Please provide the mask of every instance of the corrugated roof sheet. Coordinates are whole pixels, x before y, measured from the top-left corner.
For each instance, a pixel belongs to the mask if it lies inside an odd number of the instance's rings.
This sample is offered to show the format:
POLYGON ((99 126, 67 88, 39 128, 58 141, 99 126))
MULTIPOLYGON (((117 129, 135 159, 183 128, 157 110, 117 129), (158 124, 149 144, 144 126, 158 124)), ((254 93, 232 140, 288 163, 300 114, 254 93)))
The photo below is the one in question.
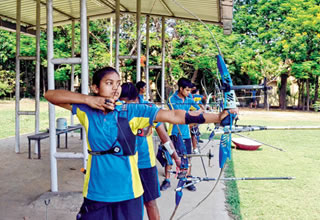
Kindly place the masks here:
MULTIPOLYGON (((179 6, 175 1, 193 13, 201 19, 206 22, 212 23, 223 26, 225 30, 231 31, 232 12, 233 6, 233 0, 152 0, 141 0, 141 13, 156 16, 163 16, 180 19, 196 20, 196 18, 179 6)), ((80 18, 80 0, 53 0, 54 20, 54 25, 61 25, 80 18)), ((115 13, 115 0, 87 0, 87 14, 89 18, 99 18, 111 16, 115 13)), ((31 28, 35 26, 36 22, 36 0, 22 0, 22 10, 21 17, 22 25, 31 28)), ((3 19, 8 19, 15 22, 16 14, 16 1, 10 0, 0 0, 0 17, 3 19)), ((130 0, 120 0, 120 11, 123 13, 136 13, 136 1, 130 0)), ((41 25, 46 25, 46 0, 41 0, 41 25)))

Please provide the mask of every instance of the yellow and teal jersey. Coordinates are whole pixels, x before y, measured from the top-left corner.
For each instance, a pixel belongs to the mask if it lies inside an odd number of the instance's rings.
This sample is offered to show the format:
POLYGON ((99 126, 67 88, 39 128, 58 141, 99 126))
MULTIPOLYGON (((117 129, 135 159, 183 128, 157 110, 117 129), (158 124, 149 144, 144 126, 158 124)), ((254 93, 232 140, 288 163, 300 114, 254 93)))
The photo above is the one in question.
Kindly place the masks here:
MULTIPOLYGON (((139 137, 139 133, 136 137, 136 140, 138 152, 138 167, 139 169, 150 168, 156 166, 156 159, 155 155, 153 141, 152 128, 151 126, 144 129, 144 134, 140 136, 139 137)), ((157 123, 156 127, 160 126, 161 124, 162 123, 157 123)))
MULTIPOLYGON (((203 95, 197 94, 193 94, 191 97, 195 102, 196 103, 200 106, 200 105, 204 104, 202 103, 203 95)), ((192 105, 190 109, 192 111, 196 110, 196 107, 195 109, 192 105)))
MULTIPOLYGON (((180 109, 181 110, 185 110, 187 113, 190 109, 192 105, 198 111, 200 108, 198 104, 191 98, 190 97, 186 97, 184 100, 179 97, 178 95, 178 91, 176 91, 168 100, 168 105, 169 109, 173 109, 176 110, 180 109)), ((182 138, 184 139, 188 139, 191 138, 190 133, 189 126, 185 124, 181 125, 176 125, 170 124, 169 127, 168 134, 171 135, 177 135, 179 132, 177 126, 179 126, 179 128, 182 134, 182 138)))
MULTIPOLYGON (((83 190, 83 196, 91 200, 105 202, 116 202, 123 201, 139 197, 143 194, 143 190, 138 169, 138 154, 130 156, 124 156, 112 154, 98 155, 88 155, 88 160, 86 169, 86 173, 83 190)), ((117 122, 119 114, 123 109, 123 103, 117 102, 115 110, 105 114, 101 110, 93 109, 87 105, 83 104, 73 104, 72 110, 73 114, 76 114, 84 128, 86 133, 88 149, 90 151, 105 151, 110 149, 113 144, 117 141, 118 131, 118 127, 117 122)), ((139 128, 144 128, 152 125, 159 110, 158 108, 145 105, 126 104, 128 120, 132 133, 136 135, 139 128)))

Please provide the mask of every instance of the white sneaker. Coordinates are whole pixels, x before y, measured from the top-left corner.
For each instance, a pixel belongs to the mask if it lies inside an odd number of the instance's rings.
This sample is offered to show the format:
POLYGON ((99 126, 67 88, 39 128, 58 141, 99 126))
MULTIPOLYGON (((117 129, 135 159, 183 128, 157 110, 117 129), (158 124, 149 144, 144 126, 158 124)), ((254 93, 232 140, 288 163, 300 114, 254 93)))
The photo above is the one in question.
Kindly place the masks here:
POLYGON ((200 153, 198 148, 197 148, 193 150, 194 155, 195 154, 199 154, 200 153))

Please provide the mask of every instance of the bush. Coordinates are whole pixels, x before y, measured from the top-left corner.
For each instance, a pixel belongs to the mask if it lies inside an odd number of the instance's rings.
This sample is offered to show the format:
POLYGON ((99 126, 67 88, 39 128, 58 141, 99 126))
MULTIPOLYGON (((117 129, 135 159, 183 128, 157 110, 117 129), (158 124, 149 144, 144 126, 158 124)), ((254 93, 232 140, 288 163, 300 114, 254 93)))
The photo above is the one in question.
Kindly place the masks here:
POLYGON ((0 70, 0 97, 5 97, 10 96, 11 98, 13 91, 14 93, 15 83, 15 73, 14 71, 0 70))
POLYGON ((320 109, 320 101, 316 101, 314 105, 313 103, 313 107, 316 112, 318 112, 320 109))

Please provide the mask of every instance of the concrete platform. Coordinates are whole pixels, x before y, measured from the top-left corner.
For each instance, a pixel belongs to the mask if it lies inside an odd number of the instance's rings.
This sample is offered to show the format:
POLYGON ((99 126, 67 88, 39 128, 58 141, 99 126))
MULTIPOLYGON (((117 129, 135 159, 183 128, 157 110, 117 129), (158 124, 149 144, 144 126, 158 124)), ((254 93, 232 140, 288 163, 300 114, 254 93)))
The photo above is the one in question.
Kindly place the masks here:
MULTIPOLYGON (((14 152, 15 144, 15 137, 0 140, 0 161, 1 165, 0 180, 0 220, 33 219, 67 220, 74 219, 82 202, 82 196, 83 174, 79 171, 83 165, 81 159, 58 160, 58 179, 59 193, 54 193, 50 192, 50 170, 49 147, 49 139, 42 140, 41 147, 41 152, 42 156, 41 160, 36 159, 37 155, 32 155, 34 159, 28 159, 28 150, 27 135, 21 136, 21 153, 17 154, 14 152)), ((224 183, 220 182, 213 193, 202 205, 186 216, 182 219, 213 219, 226 220, 231 219, 228 214, 225 202, 224 183)), ((195 206, 212 188, 215 182, 201 182, 196 185, 197 191, 195 192, 183 191, 183 196, 178 210, 175 216, 175 219, 195 206)), ((166 191, 162 192, 162 196, 157 201, 161 215, 161 219, 168 220, 174 210, 175 202, 175 193, 174 189, 178 183, 172 175, 171 179, 172 187, 166 191)), ((68 149, 61 148, 59 151, 67 152, 71 151, 76 152, 82 152, 81 141, 78 133, 72 138, 69 133, 68 143, 68 149)), ((217 163, 217 145, 212 149, 216 156, 210 161, 215 165, 211 168, 208 168, 208 159, 204 158, 205 163, 209 177, 218 177, 219 169, 217 163)), ((204 177, 204 172, 201 163, 200 158, 194 158, 192 162, 193 164, 193 175, 204 177)), ((158 164, 159 176, 160 183, 163 179, 163 168, 158 164)), ((203 153, 207 153, 209 147, 206 148, 203 153)), ((61 142, 64 143, 63 136, 61 142)), ((146 214, 144 219, 147 219, 146 214)))

